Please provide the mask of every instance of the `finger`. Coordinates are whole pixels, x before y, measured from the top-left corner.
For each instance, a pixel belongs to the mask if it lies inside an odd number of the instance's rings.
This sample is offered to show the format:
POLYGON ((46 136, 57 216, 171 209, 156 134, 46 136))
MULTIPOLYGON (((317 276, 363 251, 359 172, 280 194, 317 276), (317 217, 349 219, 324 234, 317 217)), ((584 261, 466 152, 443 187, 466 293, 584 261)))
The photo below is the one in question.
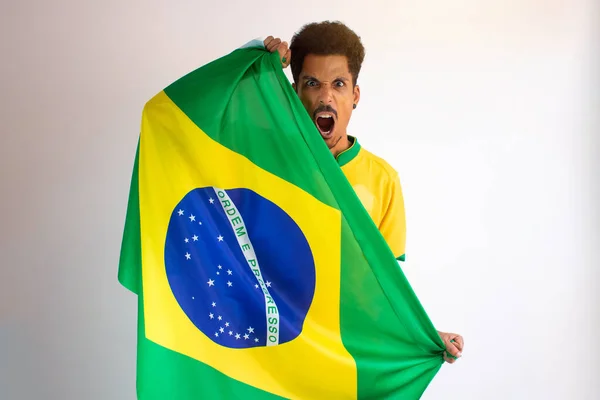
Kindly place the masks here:
POLYGON ((273 36, 268 36, 263 42, 263 43, 265 47, 266 49, 270 43, 274 38, 273 36))
POLYGON ((460 352, 462 352, 463 351, 464 343, 462 336, 458 335, 456 335, 456 336, 452 338, 451 342, 457 347, 460 352))
POLYGON ((288 47, 287 42, 283 41, 285 42, 281 42, 277 47, 277 50, 279 54, 280 59, 281 61, 285 57, 286 51, 287 53, 288 47))
POLYGON ((278 45, 277 50, 280 54, 280 58, 285 56, 285 54, 288 50, 288 43, 284 41, 278 45))
POLYGON ((450 342, 446 344, 446 351, 451 355, 458 358, 459 357, 461 356, 461 353, 459 349, 454 345, 456 344, 451 342, 453 341, 450 341, 450 342))
POLYGON ((275 51, 275 50, 281 42, 282 41, 278 38, 274 38, 274 39, 270 41, 268 45, 266 46, 267 50, 271 52, 275 51))

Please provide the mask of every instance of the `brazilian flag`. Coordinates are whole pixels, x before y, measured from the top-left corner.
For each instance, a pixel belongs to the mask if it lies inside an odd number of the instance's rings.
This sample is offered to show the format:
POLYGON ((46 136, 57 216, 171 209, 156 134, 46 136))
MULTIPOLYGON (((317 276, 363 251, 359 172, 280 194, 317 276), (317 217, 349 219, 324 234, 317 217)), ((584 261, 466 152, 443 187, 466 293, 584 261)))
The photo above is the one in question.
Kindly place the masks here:
POLYGON ((145 104, 131 183, 118 275, 121 284, 138 295, 137 396, 142 399, 418 399, 442 366, 444 345, 385 241, 329 151, 282 70, 278 56, 259 46, 245 46, 205 65, 169 85, 145 104))

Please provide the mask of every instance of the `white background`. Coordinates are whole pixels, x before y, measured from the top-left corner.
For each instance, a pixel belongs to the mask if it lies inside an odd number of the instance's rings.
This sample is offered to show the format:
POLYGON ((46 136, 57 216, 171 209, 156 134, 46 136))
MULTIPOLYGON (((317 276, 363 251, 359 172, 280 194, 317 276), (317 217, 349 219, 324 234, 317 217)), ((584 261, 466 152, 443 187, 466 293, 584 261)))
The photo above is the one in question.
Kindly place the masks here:
POLYGON ((455 365, 443 367, 423 399, 600 399, 599 279, 598 266, 600 228, 598 83, 598 11, 584 0, 428 1, 329 1, 277 2, 153 0, 149 1, 1 1, 0 14, 0 399, 135 399, 136 297, 117 283, 117 267, 130 178, 142 107, 149 98, 178 77, 254 38, 271 34, 287 39, 305 22, 339 18, 361 34, 368 53, 361 76, 362 99, 350 127, 365 147, 388 160, 400 173, 404 190, 408 224, 407 274, 437 328, 464 334, 466 344, 463 358, 455 365))

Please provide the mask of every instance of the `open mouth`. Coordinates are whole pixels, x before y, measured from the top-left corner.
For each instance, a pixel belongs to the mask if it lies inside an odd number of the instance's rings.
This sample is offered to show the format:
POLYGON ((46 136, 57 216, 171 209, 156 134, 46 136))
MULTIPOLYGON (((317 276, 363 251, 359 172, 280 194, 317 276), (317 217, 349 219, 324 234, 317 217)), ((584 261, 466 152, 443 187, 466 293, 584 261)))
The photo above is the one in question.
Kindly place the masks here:
POLYGON ((327 114, 318 114, 315 120, 316 124, 319 131, 323 137, 328 138, 332 133, 334 128, 335 122, 334 116, 331 114, 327 114))

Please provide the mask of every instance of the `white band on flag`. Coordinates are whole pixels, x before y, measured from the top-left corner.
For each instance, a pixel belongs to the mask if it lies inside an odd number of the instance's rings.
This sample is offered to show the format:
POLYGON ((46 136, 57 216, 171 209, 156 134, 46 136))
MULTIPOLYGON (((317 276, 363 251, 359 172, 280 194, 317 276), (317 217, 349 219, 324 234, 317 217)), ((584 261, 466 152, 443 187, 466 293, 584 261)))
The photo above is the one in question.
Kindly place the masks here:
POLYGON ((252 272, 256 278, 259 286, 263 293, 265 301, 267 330, 266 335, 266 346, 273 346, 279 344, 279 322, 280 320, 278 308, 264 281, 257 258, 242 217, 234 203, 223 189, 212 187, 219 199, 221 205, 231 225, 241 250, 252 272))

